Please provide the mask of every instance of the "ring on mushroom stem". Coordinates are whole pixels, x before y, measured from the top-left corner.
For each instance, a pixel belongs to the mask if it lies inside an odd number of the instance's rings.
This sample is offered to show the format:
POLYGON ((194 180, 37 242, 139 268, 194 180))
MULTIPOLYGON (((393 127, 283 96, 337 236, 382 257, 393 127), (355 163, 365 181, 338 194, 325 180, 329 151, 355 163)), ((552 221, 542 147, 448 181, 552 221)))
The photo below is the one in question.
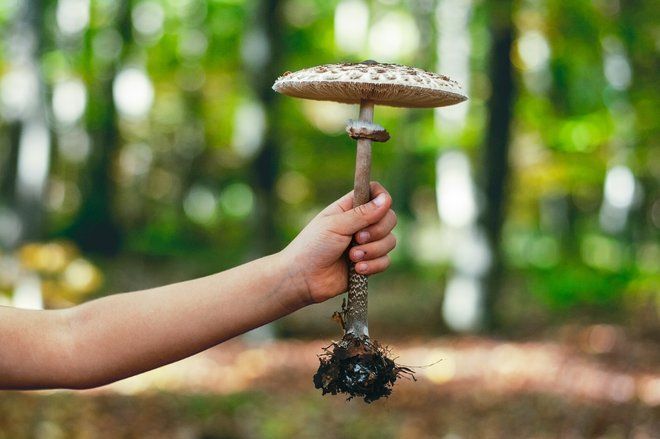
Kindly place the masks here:
POLYGON ((390 139, 390 136, 386 129, 379 125, 374 123, 370 123, 360 120, 355 121, 350 118, 347 122, 346 131, 352 139, 356 140, 363 138, 378 142, 385 142, 390 139))
MULTIPOLYGON (((467 97, 459 85, 448 77, 416 68, 394 64, 385 64, 368 60, 360 63, 328 64, 292 72, 287 72, 272 85, 274 90, 285 95, 306 99, 331 101, 360 105, 359 121, 349 121, 347 131, 351 137, 357 140, 356 162, 354 182, 354 207, 367 203, 370 199, 371 141, 383 142, 389 140, 389 133, 381 126, 373 123, 374 105, 415 108, 428 108, 452 105, 465 101, 467 97)), ((325 393, 348 393, 349 397, 360 396, 368 403, 391 393, 391 387, 401 374, 413 375, 411 369, 398 366, 387 356, 388 351, 369 338, 368 327, 368 276, 356 273, 354 264, 349 261, 349 278, 348 301, 342 308, 341 317, 344 335, 341 341, 328 347, 320 357, 320 366, 313 383, 325 393)))

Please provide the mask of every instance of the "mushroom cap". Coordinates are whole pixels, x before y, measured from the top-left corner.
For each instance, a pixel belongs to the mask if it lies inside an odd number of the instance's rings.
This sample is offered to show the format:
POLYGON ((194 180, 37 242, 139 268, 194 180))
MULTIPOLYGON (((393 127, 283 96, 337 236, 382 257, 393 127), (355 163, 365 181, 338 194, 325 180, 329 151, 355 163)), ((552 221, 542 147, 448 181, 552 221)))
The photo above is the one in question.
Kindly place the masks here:
POLYGON ((325 100, 358 105, 362 100, 368 100, 377 105, 384 105, 396 107, 421 108, 439 107, 451 105, 464 101, 468 98, 458 83, 445 76, 412 67, 394 64, 388 64, 367 61, 359 63, 326 64, 293 72, 286 72, 274 82, 273 89, 277 92, 294 97, 316 100, 325 100))

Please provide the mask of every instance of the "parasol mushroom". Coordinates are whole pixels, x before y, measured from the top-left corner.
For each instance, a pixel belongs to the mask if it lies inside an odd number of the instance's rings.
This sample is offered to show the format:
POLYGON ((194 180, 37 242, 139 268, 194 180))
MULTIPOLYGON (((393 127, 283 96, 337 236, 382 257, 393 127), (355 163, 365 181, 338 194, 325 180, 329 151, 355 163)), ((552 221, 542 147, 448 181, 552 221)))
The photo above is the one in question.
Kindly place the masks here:
MULTIPOLYGON (((283 74, 272 87, 275 91, 289 96, 306 99, 331 101, 360 105, 358 121, 349 120, 347 130, 350 137, 357 140, 357 148, 354 187, 354 207, 367 203, 370 199, 369 187, 371 168, 371 141, 387 141, 390 135, 382 126, 373 123, 374 105, 415 108, 426 108, 446 106, 459 103, 467 99, 460 86, 448 77, 411 67, 394 64, 384 64, 369 60, 359 63, 328 64, 283 74)), ((360 396, 369 402, 391 393, 391 386, 400 373, 411 373, 409 369, 397 366, 387 355, 386 350, 369 338, 367 317, 368 287, 367 276, 356 273, 354 263, 349 263, 349 277, 348 300, 340 315, 345 333, 341 341, 332 345, 321 358, 321 365, 314 379, 316 387, 322 389, 323 393, 347 393, 351 396, 360 396)))

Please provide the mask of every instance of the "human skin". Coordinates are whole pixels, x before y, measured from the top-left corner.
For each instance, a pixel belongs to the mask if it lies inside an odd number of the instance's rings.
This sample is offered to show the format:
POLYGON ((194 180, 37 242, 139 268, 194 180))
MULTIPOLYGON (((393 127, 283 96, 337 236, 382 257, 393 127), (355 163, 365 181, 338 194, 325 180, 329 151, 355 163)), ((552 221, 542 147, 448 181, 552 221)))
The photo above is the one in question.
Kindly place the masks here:
POLYGON ((310 304, 322 302, 346 291, 348 271, 345 256, 354 235, 357 242, 347 253, 359 272, 368 275, 384 271, 390 264, 388 253, 397 245, 392 230, 396 224, 396 216, 391 209, 391 197, 381 185, 371 182, 372 201, 353 209, 353 194, 349 193, 320 212, 287 247, 279 252, 206 277, 140 291, 111 295, 70 308, 58 310, 27 310, 0 306, 0 389, 89 388, 100 386, 188 357, 250 330, 287 315, 310 304))

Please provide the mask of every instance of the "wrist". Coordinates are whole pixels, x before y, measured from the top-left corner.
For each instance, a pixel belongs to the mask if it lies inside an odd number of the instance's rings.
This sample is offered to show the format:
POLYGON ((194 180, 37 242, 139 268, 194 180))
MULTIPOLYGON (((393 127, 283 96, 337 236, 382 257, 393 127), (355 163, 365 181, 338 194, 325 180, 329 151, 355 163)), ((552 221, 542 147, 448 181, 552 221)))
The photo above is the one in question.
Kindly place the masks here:
POLYGON ((273 260, 273 264, 280 276, 279 287, 283 302, 290 308, 291 312, 297 310, 313 303, 307 283, 303 274, 300 269, 301 264, 293 259, 285 249, 270 256, 273 260))

